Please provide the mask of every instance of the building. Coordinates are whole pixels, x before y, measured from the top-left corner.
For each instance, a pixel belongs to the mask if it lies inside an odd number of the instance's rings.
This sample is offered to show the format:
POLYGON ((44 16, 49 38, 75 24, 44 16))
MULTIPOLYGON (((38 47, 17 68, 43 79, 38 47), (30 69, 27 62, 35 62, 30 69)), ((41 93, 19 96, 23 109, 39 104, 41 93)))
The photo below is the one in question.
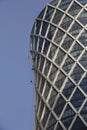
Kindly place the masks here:
POLYGON ((45 7, 37 18, 34 24, 31 34, 31 51, 33 62, 33 67, 35 75, 36 101, 35 125, 35 130, 87 130, 87 0, 55 0, 51 2, 45 7))

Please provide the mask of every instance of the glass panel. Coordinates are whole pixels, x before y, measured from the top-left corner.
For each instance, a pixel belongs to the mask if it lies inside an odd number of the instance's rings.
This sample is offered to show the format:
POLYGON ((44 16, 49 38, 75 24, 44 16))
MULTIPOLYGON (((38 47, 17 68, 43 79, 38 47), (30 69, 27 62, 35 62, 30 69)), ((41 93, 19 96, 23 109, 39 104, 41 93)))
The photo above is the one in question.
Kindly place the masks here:
POLYGON ((74 17, 78 14, 81 9, 81 8, 78 4, 74 2, 70 9, 69 9, 68 13, 74 17))
POLYGON ((48 103, 50 106, 51 107, 52 107, 55 101, 57 94, 57 93, 53 88, 48 102, 48 103))
POLYGON ((45 59, 42 55, 41 57, 39 70, 42 71, 45 59))
POLYGON ((54 108, 54 111, 58 117, 59 117, 59 116, 63 110, 64 107, 66 102, 65 101, 61 96, 58 98, 58 99, 56 104, 54 108))
POLYGON ((56 120, 52 114, 51 114, 47 127, 47 129, 45 130, 53 130, 56 123, 56 120))
POLYGON ((62 44, 62 46, 67 52, 71 46, 73 42, 73 39, 67 35, 64 40, 62 44))
POLYGON ((40 38, 39 40, 39 44, 38 51, 41 52, 43 44, 43 38, 40 38))
POLYGON ((41 26, 41 22, 42 21, 38 20, 36 22, 36 34, 39 34, 41 26))
POLYGON ((75 85, 69 80, 68 80, 64 87, 63 92, 62 92, 64 96, 68 99, 71 95, 74 89, 75 85))
POLYGON ((57 79, 55 83, 56 87, 60 90, 65 79, 65 76, 61 71, 58 75, 57 79))
POLYGON ((80 15, 79 14, 78 20, 84 25, 86 25, 87 23, 87 11, 85 10, 84 9, 80 15))
POLYGON ((61 11, 57 10, 56 11, 52 22, 58 25, 58 24, 60 21, 63 15, 63 13, 61 11))
POLYGON ((83 123, 79 117, 78 116, 71 130, 87 130, 87 128, 83 123))
POLYGON ((50 73, 49 78, 51 82, 53 81, 56 75, 58 69, 54 66, 53 65, 50 73))
POLYGON ((51 86, 47 81, 45 88, 44 94, 44 98, 47 99, 47 97, 48 97, 51 86))
POLYGON ((45 54, 46 55, 48 51, 50 44, 51 43, 47 40, 46 39, 44 45, 43 54, 45 54))
POLYGON ((82 76, 84 72, 83 71, 80 67, 81 66, 77 65, 76 66, 73 71, 71 75, 71 76, 76 83, 78 83, 82 76))
POLYGON ((51 40, 55 32, 55 29, 57 29, 53 26, 51 24, 48 32, 47 38, 51 40))
POLYGON ((86 102, 82 109, 81 114, 81 115, 87 123, 87 102, 86 102))
POLYGON ((57 55, 57 56, 55 60, 56 64, 60 65, 62 62, 65 56, 65 52, 63 52, 60 48, 57 55))
POLYGON ((44 107, 44 102, 41 100, 40 108, 39 113, 39 118, 40 120, 44 107))
POLYGON ((85 46, 87 46, 87 30, 84 30, 80 37, 79 36, 79 41, 85 46))
POLYGON ((80 59, 80 61, 79 61, 86 70, 87 68, 87 52, 84 52, 84 53, 80 59))
POLYGON ((79 24, 75 22, 72 27, 70 31, 70 34, 74 36, 74 37, 78 37, 77 36, 80 32, 82 28, 79 24))
POLYGON ((38 110, 38 109, 40 101, 40 97, 37 93, 36 96, 36 102, 35 107, 36 113, 38 110))
POLYGON ((79 89, 76 89, 75 93, 74 93, 72 98, 71 101, 72 104, 75 108, 76 109, 78 110, 82 104, 85 98, 83 94, 81 93, 79 89))
POLYGON ((51 63, 47 60, 46 59, 45 71, 44 69, 44 74, 47 76, 50 66, 51 63))
POLYGON ((46 20, 50 21, 51 18, 54 10, 54 8, 50 7, 48 7, 45 18, 46 20))
POLYGON ((68 105, 65 111, 64 112, 63 116, 62 116, 61 120, 65 127, 68 129, 75 115, 74 111, 73 111, 69 105, 68 105))
POLYGON ((59 123, 58 124, 56 130, 63 130, 63 129, 59 123))
POLYGON ((35 28, 35 22, 32 28, 31 34, 34 34, 35 28))
POLYGON ((45 36, 48 26, 48 23, 44 22, 43 22, 41 34, 43 36, 45 36))
POLYGON ((62 0, 59 6, 59 8, 63 9, 61 10, 66 10, 71 2, 73 0, 62 0))
MULTIPOLYGON (((44 87, 45 79, 43 76, 41 79, 40 91, 41 94, 42 92, 44 87)), ((40 85, 40 80, 39 83, 40 85)))
POLYGON ((58 29, 56 34, 54 40, 55 43, 60 44, 61 41, 64 35, 64 32, 59 29, 58 29))
POLYGON ((83 49, 80 45, 76 42, 72 49, 70 53, 73 57, 77 59, 80 55, 83 49))
POLYGON ((87 94, 87 74, 83 79, 80 84, 80 86, 85 93, 87 94))
POLYGON ((35 55, 36 59, 36 63, 35 64, 36 68, 38 68, 38 64, 40 59, 40 54, 38 53, 35 55))
POLYGON ((62 28, 66 30, 67 30, 70 25, 72 21, 72 19, 68 16, 66 14, 61 25, 62 28))
POLYGON ((67 58, 64 63, 63 67, 62 67, 65 72, 68 73, 69 73, 69 72, 71 69, 73 65, 74 62, 68 55, 67 58))
POLYGON ((45 126, 50 112, 48 108, 46 106, 44 114, 42 121, 42 124, 44 128, 45 126))
POLYGON ((51 44, 51 45, 50 51, 48 56, 50 59, 54 59, 53 58, 56 52, 57 48, 55 45, 51 44))

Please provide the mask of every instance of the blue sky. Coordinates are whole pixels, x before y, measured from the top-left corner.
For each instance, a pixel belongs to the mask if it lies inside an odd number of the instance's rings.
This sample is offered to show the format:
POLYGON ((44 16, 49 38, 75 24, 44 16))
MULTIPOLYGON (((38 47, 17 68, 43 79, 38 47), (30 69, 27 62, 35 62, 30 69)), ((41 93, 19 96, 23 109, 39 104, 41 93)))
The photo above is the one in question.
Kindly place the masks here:
POLYGON ((29 43, 29 37, 31 30, 33 24, 35 19, 39 13, 49 0, 43 1, 45 0, 36 0, 38 1, 32 0, 0 0, 0 130, 33 130, 34 118, 34 94, 35 96, 34 89, 34 82, 32 85, 30 82, 31 79, 33 79, 33 75, 31 69, 31 58, 29 55, 29 59, 28 61, 29 43))

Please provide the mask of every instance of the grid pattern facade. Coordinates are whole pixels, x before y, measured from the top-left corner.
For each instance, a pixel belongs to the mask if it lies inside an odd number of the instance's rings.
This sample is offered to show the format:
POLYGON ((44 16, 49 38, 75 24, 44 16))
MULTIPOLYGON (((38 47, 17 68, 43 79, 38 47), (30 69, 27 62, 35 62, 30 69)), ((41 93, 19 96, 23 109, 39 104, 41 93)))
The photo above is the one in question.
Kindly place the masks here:
POLYGON ((35 75, 36 96, 35 117, 35 130, 87 130, 87 0, 54 0, 44 8, 40 14, 37 18, 34 24, 31 34, 31 51, 33 62, 33 67, 35 75))

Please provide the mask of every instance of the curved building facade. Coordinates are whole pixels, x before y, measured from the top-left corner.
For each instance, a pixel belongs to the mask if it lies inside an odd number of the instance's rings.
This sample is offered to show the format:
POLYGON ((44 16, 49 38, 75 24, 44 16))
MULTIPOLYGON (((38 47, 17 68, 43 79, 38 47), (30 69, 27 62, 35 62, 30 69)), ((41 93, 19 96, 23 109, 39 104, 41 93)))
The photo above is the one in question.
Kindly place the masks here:
POLYGON ((37 18, 32 29, 31 36, 31 51, 33 62, 33 68, 35 75, 36 100, 35 117, 35 130, 87 130, 87 0, 55 0, 51 2, 45 7, 37 18))

